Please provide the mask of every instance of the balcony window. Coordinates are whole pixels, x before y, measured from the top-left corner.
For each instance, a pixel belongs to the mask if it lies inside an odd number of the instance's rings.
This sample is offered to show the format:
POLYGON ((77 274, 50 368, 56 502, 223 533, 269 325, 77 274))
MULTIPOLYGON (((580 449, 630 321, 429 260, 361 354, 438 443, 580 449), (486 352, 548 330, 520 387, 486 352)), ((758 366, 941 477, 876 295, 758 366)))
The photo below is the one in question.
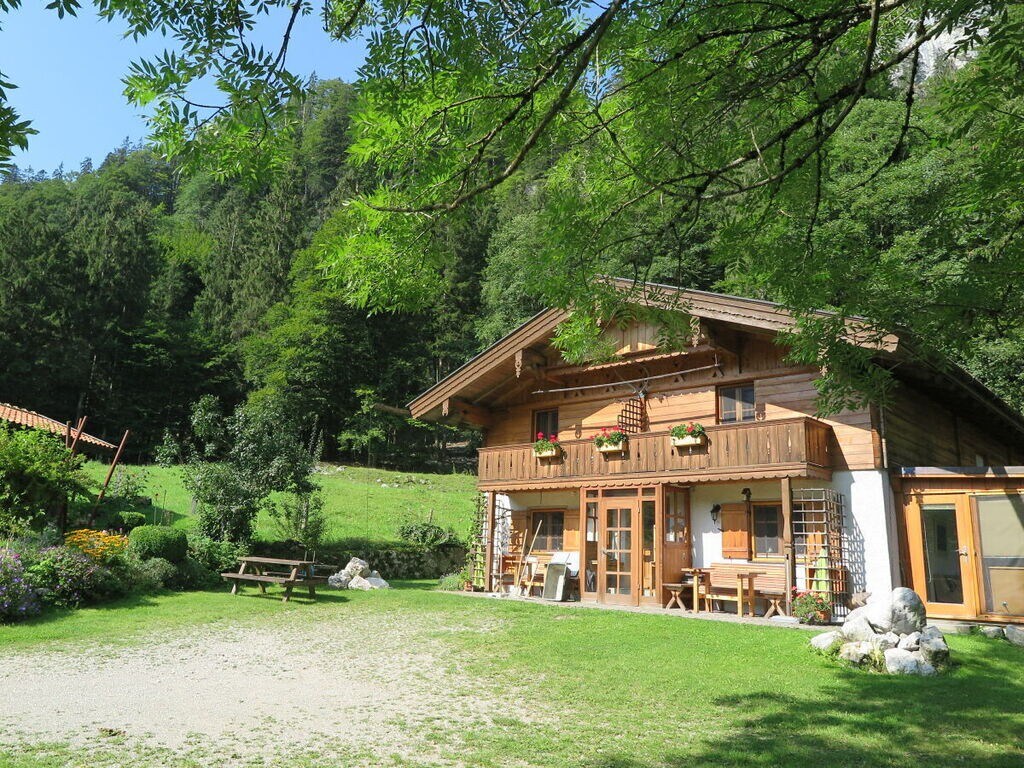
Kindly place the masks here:
POLYGON ((558 422, 558 409, 550 409, 548 410, 539 410, 534 412, 533 427, 533 432, 530 438, 530 442, 536 439, 538 434, 542 434, 546 437, 553 435, 557 435, 559 427, 558 422))
POLYGON ((720 424, 752 421, 755 417, 755 396, 753 383, 718 387, 719 417, 720 424))

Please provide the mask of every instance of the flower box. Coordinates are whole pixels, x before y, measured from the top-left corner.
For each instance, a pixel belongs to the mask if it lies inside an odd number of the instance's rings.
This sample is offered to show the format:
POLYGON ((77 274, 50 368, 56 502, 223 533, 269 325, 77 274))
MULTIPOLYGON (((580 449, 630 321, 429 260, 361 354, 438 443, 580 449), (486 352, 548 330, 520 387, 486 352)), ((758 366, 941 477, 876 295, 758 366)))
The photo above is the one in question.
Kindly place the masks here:
POLYGON ((686 447, 699 446, 703 445, 706 439, 706 435, 702 434, 698 435, 688 435, 680 437, 672 436, 671 439, 671 444, 675 447, 686 447))
POLYGON ((561 450, 558 446, 542 449, 534 449, 533 452, 534 456, 539 459, 544 458, 554 458, 560 456, 561 450))
POLYGON ((625 451, 628 442, 624 440, 616 443, 607 443, 597 446, 597 450, 603 454, 618 453, 625 451))

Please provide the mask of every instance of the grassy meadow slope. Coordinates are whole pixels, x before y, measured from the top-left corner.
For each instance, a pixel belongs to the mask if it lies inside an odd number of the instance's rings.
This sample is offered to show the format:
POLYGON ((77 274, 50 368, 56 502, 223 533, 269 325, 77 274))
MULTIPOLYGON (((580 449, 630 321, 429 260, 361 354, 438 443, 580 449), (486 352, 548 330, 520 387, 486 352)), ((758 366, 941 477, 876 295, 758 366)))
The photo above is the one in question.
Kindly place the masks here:
MULTIPOLYGON (((324 464, 316 478, 322 487, 328 521, 327 541, 334 542, 353 539, 380 541, 395 541, 397 528, 404 522, 431 520, 441 526, 454 528, 459 534, 468 534, 474 506, 474 476, 451 474, 446 475, 397 472, 360 467, 324 464)), ((137 507, 150 521, 184 527, 192 525, 191 497, 183 485, 181 469, 152 466, 131 466, 128 470, 142 474, 145 495, 152 499, 152 505, 137 507)), ((273 520, 265 514, 257 522, 257 537, 266 540, 280 539, 273 520)), ((85 469, 91 477, 101 484, 108 467, 99 463, 91 463, 85 469)))

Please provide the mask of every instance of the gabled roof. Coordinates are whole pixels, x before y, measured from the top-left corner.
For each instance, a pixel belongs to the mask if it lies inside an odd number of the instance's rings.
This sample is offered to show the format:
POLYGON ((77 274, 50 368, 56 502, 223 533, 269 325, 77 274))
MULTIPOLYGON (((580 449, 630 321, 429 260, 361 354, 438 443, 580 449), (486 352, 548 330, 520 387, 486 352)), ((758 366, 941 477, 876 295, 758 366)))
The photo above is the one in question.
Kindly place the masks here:
MULTIPOLYGON (((445 400, 458 396, 466 397, 468 387, 470 400, 477 399, 490 388, 506 380, 514 369, 514 357, 517 352, 548 343, 559 324, 569 316, 569 310, 548 309, 541 312, 412 400, 407 406, 415 418, 435 417, 445 400)), ((623 278, 608 278, 609 282, 624 292, 629 303, 680 311, 695 317, 763 331, 776 332, 793 330, 798 323, 790 311, 773 302, 651 283, 638 284, 623 278)), ((865 333, 866 325, 851 319, 848 323, 851 341, 891 351, 896 349, 899 339, 890 333, 881 337, 881 342, 865 333)))
MULTIPOLYGON (((67 425, 49 417, 8 404, 0 403, 0 421, 4 421, 25 427, 45 430, 55 434, 66 435, 67 431, 67 425)), ((116 446, 97 437, 83 432, 80 438, 81 442, 115 451, 116 446)))
MULTIPOLYGON (((516 353, 547 345, 559 324, 569 316, 569 310, 548 309, 541 312, 412 400, 407 406, 414 417, 428 419, 444 415, 441 410, 455 398, 461 398, 469 409, 516 375, 516 353)), ((873 329, 865 318, 852 317, 844 319, 849 343, 877 351, 876 360, 900 379, 917 386, 928 386, 948 392, 969 407, 978 408, 1001 427, 1008 427, 1020 437, 1024 437, 1024 418, 978 380, 954 364, 937 368, 918 358, 897 334, 873 329)), ((799 322, 792 312, 775 302, 654 283, 637 283, 629 278, 602 278, 623 292, 628 303, 683 312, 693 317, 714 321, 743 329, 774 333, 796 330, 799 322)), ((821 317, 835 316, 822 310, 821 317)))

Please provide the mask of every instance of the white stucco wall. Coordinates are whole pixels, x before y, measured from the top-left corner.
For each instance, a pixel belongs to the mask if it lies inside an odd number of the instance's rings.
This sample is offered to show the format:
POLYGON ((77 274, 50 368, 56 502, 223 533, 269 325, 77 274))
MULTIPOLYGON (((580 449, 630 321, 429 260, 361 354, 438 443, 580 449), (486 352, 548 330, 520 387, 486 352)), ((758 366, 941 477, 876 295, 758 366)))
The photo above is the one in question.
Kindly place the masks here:
POLYGON ((878 594, 898 586, 898 545, 893 497, 888 473, 876 470, 834 472, 831 485, 844 496, 844 529, 851 576, 851 592, 866 591, 878 594))
MULTIPOLYGON (((794 488, 830 487, 843 495, 844 529, 847 562, 850 568, 851 592, 865 591, 880 592, 891 590, 898 580, 898 552, 892 496, 888 476, 884 471, 866 470, 835 472, 831 482, 811 480, 794 480, 794 488)), ((693 562, 698 568, 722 561, 722 540, 720 528, 712 522, 710 511, 713 505, 744 501, 742 490, 749 487, 752 501, 772 501, 780 499, 780 483, 774 481, 699 485, 691 489, 691 523, 693 531, 693 562)))

